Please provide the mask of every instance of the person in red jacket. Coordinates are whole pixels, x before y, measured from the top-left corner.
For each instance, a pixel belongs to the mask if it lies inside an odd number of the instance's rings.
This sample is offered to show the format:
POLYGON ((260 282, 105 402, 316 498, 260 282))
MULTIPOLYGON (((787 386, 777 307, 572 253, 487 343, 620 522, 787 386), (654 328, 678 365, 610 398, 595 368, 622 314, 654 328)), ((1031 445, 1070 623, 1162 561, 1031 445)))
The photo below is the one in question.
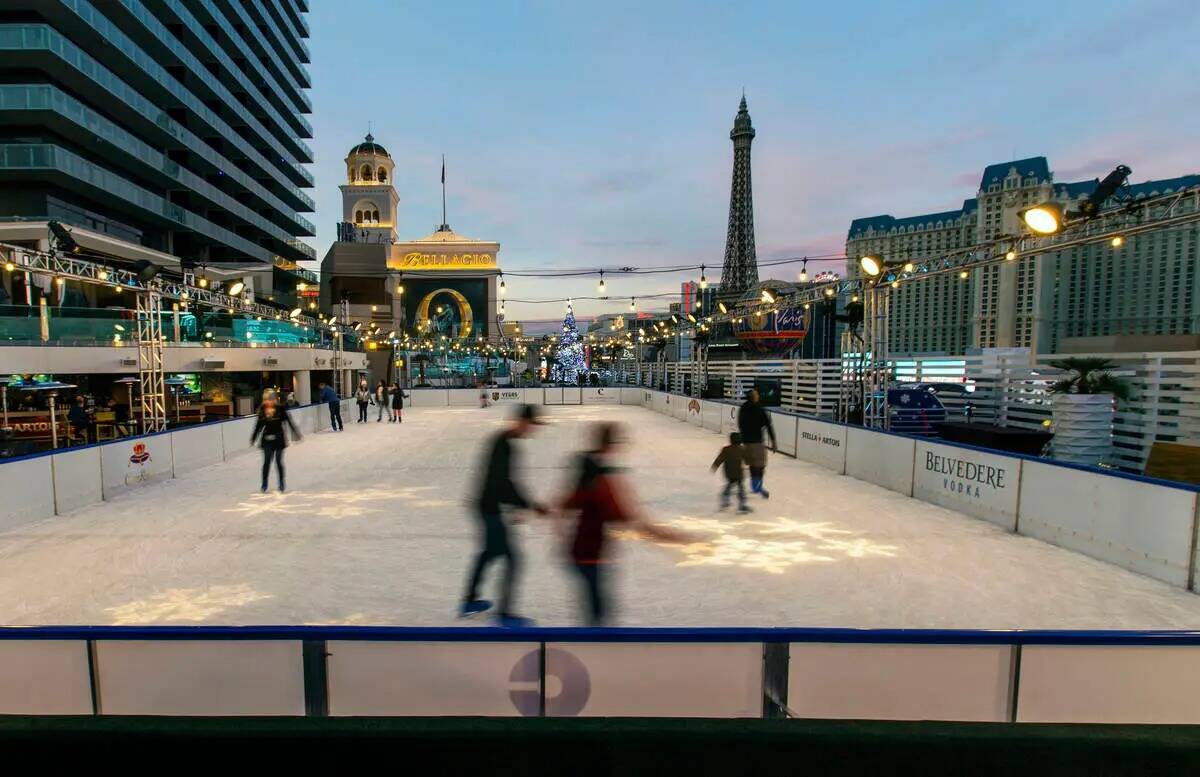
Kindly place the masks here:
POLYGON ((595 626, 603 625, 610 612, 604 586, 609 560, 606 550, 609 544, 608 525, 619 524, 634 528, 653 538, 668 542, 687 542, 683 535, 647 522, 637 509, 628 480, 610 463, 613 456, 625 441, 621 428, 614 423, 599 423, 594 428, 594 448, 580 457, 579 476, 574 489, 562 502, 562 511, 574 513, 575 522, 569 550, 572 565, 583 581, 587 604, 586 612, 589 624, 595 626))

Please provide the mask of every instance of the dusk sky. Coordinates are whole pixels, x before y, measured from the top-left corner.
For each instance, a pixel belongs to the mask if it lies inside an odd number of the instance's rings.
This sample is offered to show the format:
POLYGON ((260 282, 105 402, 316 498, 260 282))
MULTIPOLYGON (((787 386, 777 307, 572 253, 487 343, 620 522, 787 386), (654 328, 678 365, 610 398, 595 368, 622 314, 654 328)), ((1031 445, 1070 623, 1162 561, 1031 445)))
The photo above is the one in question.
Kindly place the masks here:
MULTIPOLYGON (((951 209, 975 194, 985 164, 1038 155, 1047 156, 1058 181, 1100 177, 1119 162, 1133 167, 1133 182, 1199 172, 1195 129, 1200 125, 1200 84, 1192 65, 1200 6, 1195 0, 1008 2, 990 7, 966 2, 604 2, 424 2, 316 0, 310 13, 317 190, 318 257, 328 249, 339 217, 344 154, 371 128, 395 159, 402 239, 425 236, 440 224, 440 155, 447 157, 449 223, 461 234, 500 242, 502 269, 603 268, 704 262, 715 281, 724 253, 732 154, 728 135, 744 87, 757 135, 752 149, 758 259, 841 254, 850 219, 884 213, 901 216, 951 209)), ((607 278, 613 301, 576 303, 578 315, 627 310, 630 296, 677 291, 687 274, 607 278)), ((596 279, 509 279, 510 298, 594 296, 596 279)), ((562 318, 562 304, 508 305, 509 319, 562 318)), ((793 280, 799 267, 784 267, 761 275, 793 280)), ((665 309, 666 299, 639 305, 665 309)))

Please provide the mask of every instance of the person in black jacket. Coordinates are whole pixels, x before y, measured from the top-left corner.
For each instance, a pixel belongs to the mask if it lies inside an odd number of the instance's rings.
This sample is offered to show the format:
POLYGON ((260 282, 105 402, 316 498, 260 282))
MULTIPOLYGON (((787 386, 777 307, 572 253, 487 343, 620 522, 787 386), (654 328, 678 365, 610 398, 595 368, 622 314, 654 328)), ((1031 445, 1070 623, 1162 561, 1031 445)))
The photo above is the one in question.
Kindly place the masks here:
POLYGON ((288 446, 284 426, 290 427, 293 439, 301 440, 301 434, 289 417, 285 407, 278 403, 275 394, 270 393, 260 407, 255 427, 251 439, 251 445, 262 436, 260 445, 263 452, 263 459, 261 489, 265 493, 268 489, 268 485, 271 462, 273 457, 276 464, 280 492, 285 491, 285 474, 283 462, 283 450, 288 446))
POLYGON ((527 499, 513 478, 514 460, 513 441, 530 436, 536 426, 541 424, 537 406, 522 405, 508 427, 493 437, 489 445, 482 484, 475 505, 480 522, 481 549, 471 571, 459 616, 468 616, 490 609, 491 603, 478 597, 478 590, 486 567, 495 559, 505 558, 506 572, 502 586, 498 612, 499 623, 504 626, 515 627, 531 625, 531 621, 514 614, 511 609, 514 584, 521 560, 511 540, 508 527, 501 513, 503 505, 534 510, 544 515, 547 509, 527 499))
POLYGON ((738 425, 745 450, 747 464, 750 472, 751 490, 761 495, 764 499, 769 498, 769 493, 763 485, 767 456, 763 439, 763 427, 767 429, 772 452, 777 450, 776 438, 769 414, 761 405, 758 391, 752 388, 747 395, 747 400, 740 408, 738 414, 738 425))
POLYGON ((398 384, 393 384, 390 390, 392 415, 390 422, 402 423, 402 412, 404 399, 408 396, 398 384))

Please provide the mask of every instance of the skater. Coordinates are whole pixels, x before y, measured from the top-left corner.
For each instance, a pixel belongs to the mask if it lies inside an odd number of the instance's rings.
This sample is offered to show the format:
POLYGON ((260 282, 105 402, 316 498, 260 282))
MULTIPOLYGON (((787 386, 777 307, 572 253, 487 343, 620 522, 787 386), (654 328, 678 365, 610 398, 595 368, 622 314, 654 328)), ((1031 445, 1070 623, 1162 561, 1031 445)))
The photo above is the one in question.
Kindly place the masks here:
POLYGON ((273 457, 276 465, 279 488, 281 492, 285 491, 285 473, 283 461, 283 451, 287 446, 287 439, 284 428, 285 423, 290 429, 294 440, 299 441, 302 435, 288 415, 286 407, 278 403, 276 394, 272 392, 265 397, 259 409, 258 415, 251 439, 252 446, 261 435, 260 446, 263 452, 261 491, 265 493, 268 489, 271 463, 273 457))
POLYGON ((391 388, 391 407, 392 413, 391 422, 402 423, 402 412, 404 399, 410 397, 397 384, 393 384, 391 388))
POLYGON ((487 387, 483 383, 479 383, 478 387, 480 391, 480 405, 481 409, 486 409, 489 405, 487 387))
POLYGON ((769 498, 769 493, 764 486, 764 476, 767 459, 762 430, 766 427, 770 440, 771 451, 777 451, 776 437, 768 412, 761 406, 759 392, 755 389, 749 389, 746 402, 740 407, 738 414, 738 425, 745 449, 745 460, 750 472, 751 490, 759 494, 765 499, 769 498))
POLYGON ((471 571, 463 601, 460 607, 460 617, 483 612, 491 607, 491 602, 479 598, 479 588, 485 569, 492 561, 502 558, 506 561, 506 570, 500 597, 497 617, 500 625, 508 627, 532 626, 532 621, 513 614, 512 605, 514 583, 520 567, 520 557, 510 537, 508 525, 501 513, 503 504, 519 509, 531 509, 544 516, 546 509, 526 497, 513 479, 514 460, 513 441, 529 437, 537 426, 542 424, 538 407, 522 404, 506 429, 495 435, 489 443, 482 486, 475 504, 480 525, 481 549, 471 571))
POLYGON ((729 438, 730 444, 722 448, 712 465, 711 470, 715 473, 719 467, 723 466, 726 483, 720 498, 720 509, 724 510, 729 507, 731 490, 736 486, 738 497, 738 513, 747 513, 751 511, 746 503, 745 490, 743 478, 744 471, 745 451, 740 433, 732 432, 729 438))
POLYGON ((319 400, 328 404, 330 416, 331 427, 333 431, 344 431, 344 425, 342 421, 340 410, 340 400, 336 390, 331 386, 323 382, 319 383, 319 400))
POLYGON ((687 538, 683 535, 647 522, 637 511, 630 485, 612 464, 612 458, 626 440, 620 427, 613 423, 600 423, 593 427, 594 448, 580 457, 579 464, 580 475, 573 491, 562 502, 561 511, 576 513, 573 537, 569 549, 570 563, 581 578, 586 596, 586 616, 590 626, 602 626, 611 612, 605 589, 605 581, 610 563, 605 552, 607 545, 607 524, 618 523, 635 528, 652 538, 668 542, 688 542, 687 538))
POLYGON ((372 396, 366 380, 362 380, 355 395, 359 413, 358 423, 366 423, 368 419, 368 407, 372 400, 372 396))
POLYGON ((384 416, 388 409, 389 403, 389 395, 387 386, 384 380, 380 379, 374 393, 374 403, 377 407, 377 422, 382 422, 384 416))

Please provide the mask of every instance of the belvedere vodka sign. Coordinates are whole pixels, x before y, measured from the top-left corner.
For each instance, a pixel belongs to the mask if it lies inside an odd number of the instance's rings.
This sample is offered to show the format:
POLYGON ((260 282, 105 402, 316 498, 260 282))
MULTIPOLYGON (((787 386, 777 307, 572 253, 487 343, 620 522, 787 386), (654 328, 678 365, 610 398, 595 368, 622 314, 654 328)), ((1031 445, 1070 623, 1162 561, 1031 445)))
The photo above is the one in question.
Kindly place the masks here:
POLYGON ((1015 530, 1020 459, 966 448, 922 441, 917 443, 913 490, 914 497, 969 514, 1015 530))

